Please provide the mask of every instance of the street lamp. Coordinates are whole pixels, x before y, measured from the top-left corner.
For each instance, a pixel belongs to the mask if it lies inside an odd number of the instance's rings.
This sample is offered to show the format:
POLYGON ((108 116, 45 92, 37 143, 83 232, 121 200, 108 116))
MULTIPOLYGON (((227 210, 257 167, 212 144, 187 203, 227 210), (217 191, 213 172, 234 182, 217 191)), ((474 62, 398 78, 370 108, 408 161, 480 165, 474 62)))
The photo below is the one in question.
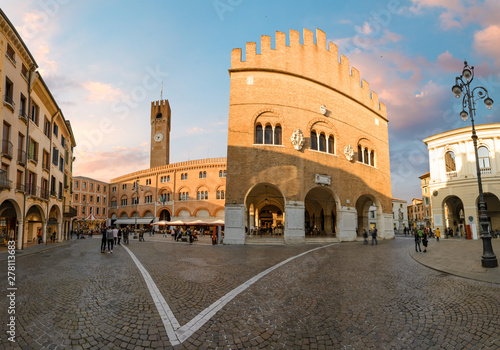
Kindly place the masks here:
POLYGON ((489 96, 488 92, 484 87, 478 86, 471 90, 470 85, 474 78, 474 67, 469 65, 465 60, 462 75, 456 78, 455 84, 452 88, 452 92, 457 99, 461 97, 462 92, 464 93, 460 115, 463 121, 466 121, 469 115, 472 123, 472 137, 476 161, 476 165, 479 193, 479 207, 480 215, 479 219, 481 228, 481 237, 483 244, 482 266, 488 268, 498 266, 498 262, 492 248, 491 237, 488 230, 488 218, 487 218, 481 179, 481 172, 478 158, 477 139, 474 122, 475 102, 479 100, 484 100, 485 108, 492 109, 493 101, 489 96), (468 107, 468 113, 466 110, 468 107))
POLYGON ((135 218, 134 231, 134 239, 137 239, 137 232, 136 234, 137 226, 137 220, 138 214, 137 209, 138 211, 139 194, 139 190, 143 191, 142 186, 139 185, 139 180, 134 181, 133 190, 135 190, 136 195, 135 200, 136 209, 134 217, 135 218))

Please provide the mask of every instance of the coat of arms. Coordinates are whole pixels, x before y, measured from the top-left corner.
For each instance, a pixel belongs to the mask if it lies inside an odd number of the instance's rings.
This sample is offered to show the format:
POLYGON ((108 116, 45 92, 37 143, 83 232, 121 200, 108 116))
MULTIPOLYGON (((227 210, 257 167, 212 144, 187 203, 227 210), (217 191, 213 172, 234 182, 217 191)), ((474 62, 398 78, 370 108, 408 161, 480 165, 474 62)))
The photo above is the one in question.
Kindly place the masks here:
POLYGON ((345 147, 344 151, 345 157, 346 155, 347 160, 352 161, 353 159, 354 153, 354 149, 349 145, 345 147))
POLYGON ((295 129, 291 137, 291 142, 295 149, 297 150, 301 150, 305 142, 305 140, 302 131, 299 129, 295 129))

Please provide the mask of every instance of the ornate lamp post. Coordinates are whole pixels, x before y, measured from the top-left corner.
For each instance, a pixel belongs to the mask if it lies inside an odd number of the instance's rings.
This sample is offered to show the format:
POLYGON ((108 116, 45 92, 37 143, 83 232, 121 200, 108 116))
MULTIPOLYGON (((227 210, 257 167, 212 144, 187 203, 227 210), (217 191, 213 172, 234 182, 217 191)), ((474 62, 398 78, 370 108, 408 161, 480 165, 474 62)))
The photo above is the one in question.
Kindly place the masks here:
POLYGON ((136 193, 135 202, 136 211, 134 216, 135 220, 134 229, 134 239, 137 239, 137 222, 138 212, 137 212, 139 200, 139 190, 143 190, 142 186, 139 185, 139 180, 137 180, 134 182, 133 189, 135 192, 136 193))
POLYGON ((498 262, 492 248, 491 237, 488 230, 488 218, 487 218, 481 179, 481 172, 478 158, 477 139, 474 122, 475 102, 479 100, 484 100, 484 104, 488 109, 492 109, 493 101, 489 96, 488 92, 484 87, 478 86, 472 89, 470 85, 474 77, 474 67, 469 65, 465 60, 462 75, 456 78, 456 82, 452 89, 453 93, 457 99, 461 97, 462 91, 464 94, 462 104, 463 108, 459 115, 465 122, 470 114, 472 125, 472 137, 475 153, 478 184, 479 192, 479 203, 481 234, 481 238, 483 242, 482 266, 489 268, 498 266, 498 262), (467 107, 469 112, 465 111, 467 107))

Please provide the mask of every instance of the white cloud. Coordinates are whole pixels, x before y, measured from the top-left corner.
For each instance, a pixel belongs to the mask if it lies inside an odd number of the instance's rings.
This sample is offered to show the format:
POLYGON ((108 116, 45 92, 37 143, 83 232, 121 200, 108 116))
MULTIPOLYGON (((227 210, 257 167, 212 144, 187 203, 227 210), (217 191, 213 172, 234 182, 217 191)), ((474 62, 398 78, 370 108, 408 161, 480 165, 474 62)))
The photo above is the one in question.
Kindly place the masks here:
POLYGON ((117 101, 119 97, 124 95, 120 89, 115 88, 114 89, 112 85, 94 81, 88 81, 83 83, 83 87, 89 92, 89 97, 88 97, 91 102, 112 102, 117 101))

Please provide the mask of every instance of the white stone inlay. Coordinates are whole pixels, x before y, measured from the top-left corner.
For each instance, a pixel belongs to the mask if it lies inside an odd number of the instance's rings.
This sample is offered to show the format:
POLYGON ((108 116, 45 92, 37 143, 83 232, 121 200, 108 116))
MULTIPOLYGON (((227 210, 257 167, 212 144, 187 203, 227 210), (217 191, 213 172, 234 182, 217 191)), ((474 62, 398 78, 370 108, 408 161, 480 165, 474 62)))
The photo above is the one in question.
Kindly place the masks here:
POLYGON ((185 341, 208 321, 220 310, 238 295, 260 279, 276 269, 293 260, 314 251, 339 244, 340 243, 335 243, 324 246, 315 248, 285 260, 269 268, 250 279, 228 293, 212 304, 186 324, 181 327, 150 275, 133 253, 127 247, 122 246, 130 255, 144 278, 147 286, 154 302, 161 317, 170 341, 173 346, 177 345, 185 341))

